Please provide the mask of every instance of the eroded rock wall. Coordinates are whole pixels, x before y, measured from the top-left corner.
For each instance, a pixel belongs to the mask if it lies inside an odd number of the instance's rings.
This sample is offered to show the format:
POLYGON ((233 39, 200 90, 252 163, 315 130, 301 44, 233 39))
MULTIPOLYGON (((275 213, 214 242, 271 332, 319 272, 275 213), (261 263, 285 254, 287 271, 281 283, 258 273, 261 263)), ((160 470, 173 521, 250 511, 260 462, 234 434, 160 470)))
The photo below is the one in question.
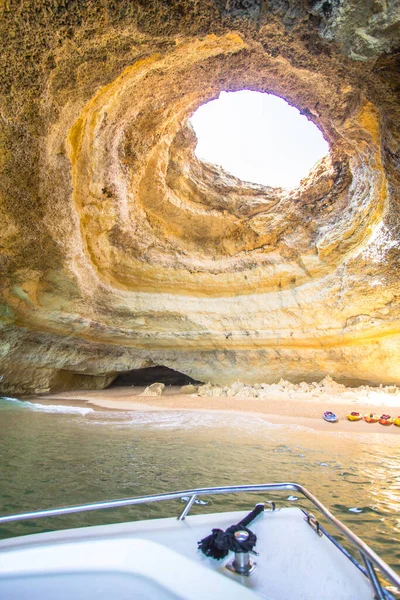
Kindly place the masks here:
POLYGON ((326 374, 345 382, 400 383, 399 234, 399 14, 395 2, 230 0, 129 2, 96 1, 1 3, 2 64, 0 130, 1 306, 0 386, 4 393, 32 393, 76 387, 105 387, 117 373, 160 364, 202 381, 218 383, 322 379, 326 374), (284 97, 318 125, 331 147, 330 157, 320 162, 297 189, 290 191, 241 182, 215 166, 199 162, 194 155, 196 138, 187 121, 198 106, 225 90, 255 89, 284 97))

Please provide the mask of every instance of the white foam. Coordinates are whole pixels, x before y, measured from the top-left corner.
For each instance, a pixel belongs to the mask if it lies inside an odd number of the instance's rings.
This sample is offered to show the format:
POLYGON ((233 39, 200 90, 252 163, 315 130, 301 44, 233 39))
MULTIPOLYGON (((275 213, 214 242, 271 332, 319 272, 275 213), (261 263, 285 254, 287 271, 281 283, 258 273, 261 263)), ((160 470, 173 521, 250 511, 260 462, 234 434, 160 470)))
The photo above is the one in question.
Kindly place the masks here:
MULTIPOLYGON (((210 413, 200 410, 187 411, 171 410, 164 411, 136 411, 132 413, 126 411, 121 419, 121 412, 96 413, 99 418, 90 419, 90 425, 110 426, 123 429, 134 427, 161 430, 188 430, 221 428, 221 416, 218 412, 210 413)), ((254 436, 256 432, 263 435, 273 434, 282 430, 297 432, 315 432, 312 428, 297 424, 273 423, 256 415, 224 414, 223 429, 229 428, 235 430, 239 429, 242 434, 250 433, 254 436)))
POLYGON ((15 398, 5 397, 0 397, 0 400, 4 400, 15 403, 21 407, 24 407, 34 411, 54 413, 76 414, 85 415, 89 413, 94 412, 94 409, 90 408, 76 406, 58 405, 47 405, 26 401, 22 401, 15 398))

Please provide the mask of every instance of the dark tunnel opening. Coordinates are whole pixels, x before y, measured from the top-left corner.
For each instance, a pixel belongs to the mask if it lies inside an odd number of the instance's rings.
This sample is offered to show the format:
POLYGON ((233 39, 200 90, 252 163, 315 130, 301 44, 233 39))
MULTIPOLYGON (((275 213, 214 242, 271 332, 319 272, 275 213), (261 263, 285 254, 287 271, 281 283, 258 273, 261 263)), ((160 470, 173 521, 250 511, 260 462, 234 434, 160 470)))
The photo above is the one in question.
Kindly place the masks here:
POLYGON ((156 382, 163 383, 167 386, 181 386, 191 384, 198 384, 202 383, 182 373, 161 365, 153 367, 132 370, 118 375, 112 383, 110 387, 129 386, 147 386, 156 382))

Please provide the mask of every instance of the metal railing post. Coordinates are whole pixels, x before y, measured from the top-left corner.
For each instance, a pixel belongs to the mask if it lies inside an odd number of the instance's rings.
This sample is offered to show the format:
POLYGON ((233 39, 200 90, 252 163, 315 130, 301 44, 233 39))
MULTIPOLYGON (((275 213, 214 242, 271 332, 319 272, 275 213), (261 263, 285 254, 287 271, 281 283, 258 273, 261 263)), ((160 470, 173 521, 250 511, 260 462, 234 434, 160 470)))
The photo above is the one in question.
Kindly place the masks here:
POLYGON ((376 600, 386 600, 386 597, 378 578, 376 574, 373 566, 369 559, 361 552, 360 553, 362 558, 368 575, 368 579, 370 580, 372 586, 375 593, 376 600))
POLYGON ((183 510, 179 516, 178 515, 178 520, 180 521, 184 520, 193 505, 194 504, 197 497, 197 494, 193 494, 188 501, 185 506, 183 510))

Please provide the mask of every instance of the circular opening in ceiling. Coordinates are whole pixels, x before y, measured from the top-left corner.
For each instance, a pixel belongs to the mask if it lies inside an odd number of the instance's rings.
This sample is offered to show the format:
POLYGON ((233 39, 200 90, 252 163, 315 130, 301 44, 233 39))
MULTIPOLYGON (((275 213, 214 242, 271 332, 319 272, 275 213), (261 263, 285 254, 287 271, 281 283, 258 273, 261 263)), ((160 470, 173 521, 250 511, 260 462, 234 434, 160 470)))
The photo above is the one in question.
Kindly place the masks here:
POLYGON ((329 147, 318 127, 280 97, 269 94, 244 90, 237 92, 221 92, 219 98, 200 106, 190 119, 198 140, 195 153, 199 159, 219 166, 241 180, 273 187, 294 188, 308 175, 314 164, 329 153, 329 147))

